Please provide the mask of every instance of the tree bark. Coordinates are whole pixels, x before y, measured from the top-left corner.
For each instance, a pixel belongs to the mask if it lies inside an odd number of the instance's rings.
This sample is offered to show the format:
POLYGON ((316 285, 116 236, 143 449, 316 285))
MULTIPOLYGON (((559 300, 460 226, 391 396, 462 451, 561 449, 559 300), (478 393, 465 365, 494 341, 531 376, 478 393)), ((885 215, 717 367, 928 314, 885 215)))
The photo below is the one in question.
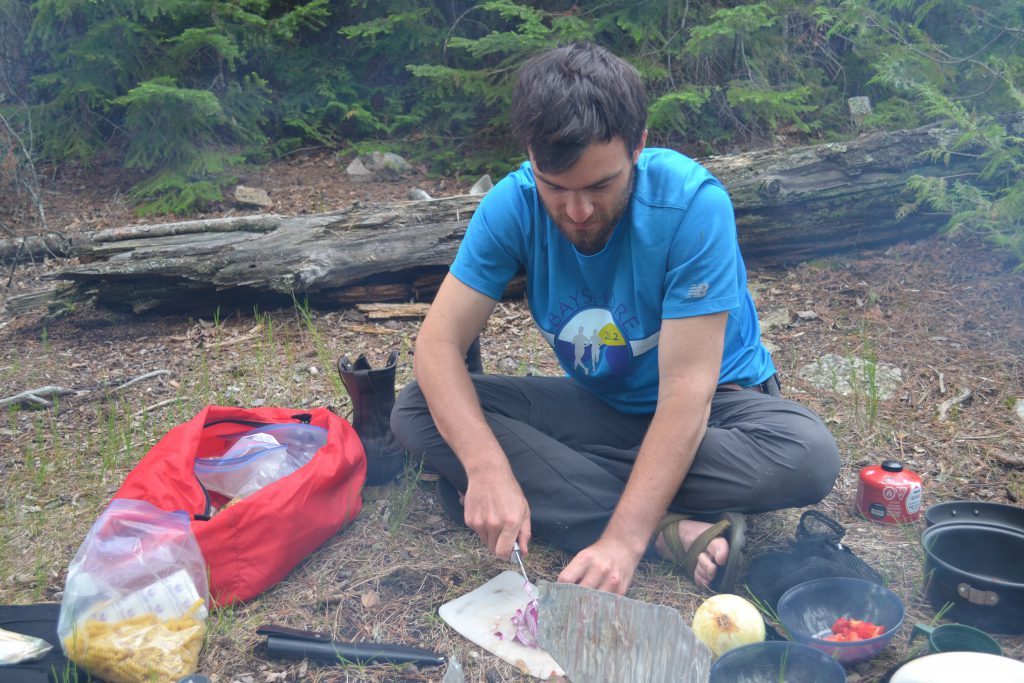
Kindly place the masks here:
MULTIPOLYGON (((306 300, 319 308, 363 302, 430 301, 447 269, 481 197, 469 195, 298 217, 269 215, 118 228, 76 238, 69 250, 81 263, 62 269, 55 277, 74 281, 79 289, 96 291, 100 304, 136 311, 195 312, 233 305, 288 305, 306 300)), ((947 220, 942 215, 912 214, 900 222, 895 219, 905 181, 910 175, 958 175, 976 173, 980 165, 975 154, 952 155, 948 164, 932 161, 927 152, 948 146, 958 132, 941 126, 870 134, 848 142, 711 157, 701 162, 724 183, 733 198, 741 246, 748 264, 779 265, 859 248, 871 248, 930 235, 947 220)), ((1012 130, 1024 134, 1024 114, 1016 114, 1003 122, 1012 130)))

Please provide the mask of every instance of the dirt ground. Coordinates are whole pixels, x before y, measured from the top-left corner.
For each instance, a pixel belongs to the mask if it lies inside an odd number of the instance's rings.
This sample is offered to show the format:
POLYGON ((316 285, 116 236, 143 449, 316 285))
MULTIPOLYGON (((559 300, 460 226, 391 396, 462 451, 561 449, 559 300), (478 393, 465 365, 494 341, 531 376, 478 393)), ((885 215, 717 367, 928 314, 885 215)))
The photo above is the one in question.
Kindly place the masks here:
MULTIPOLYGON (((749 268, 760 313, 781 312, 781 323, 764 330, 782 375, 784 395, 810 406, 826 419, 838 440, 845 463, 833 491, 816 508, 843 523, 848 547, 878 570, 907 606, 907 616, 891 645, 872 661, 847 668, 848 681, 880 681, 899 663, 920 653, 920 641, 908 645, 911 624, 933 620, 937 610, 924 596, 924 555, 918 538, 925 522, 907 526, 874 525, 856 514, 854 500, 860 468, 894 457, 924 479, 924 507, 952 499, 1024 504, 1024 422, 1016 412, 1024 393, 1024 277, 984 244, 935 238, 871 253, 850 253, 782 269, 749 268), (854 378, 848 391, 817 388, 799 376, 799 369, 827 354, 899 368, 903 380, 891 398, 883 398, 871 378, 854 378), (941 412, 940 405, 966 392, 969 397, 941 412)), ((224 311, 216 321, 174 317, 135 317, 83 305, 74 314, 50 319, 42 309, 15 316, 0 308, 0 397, 52 384, 76 390, 49 409, 6 409, 0 419, 0 541, 0 603, 60 601, 69 563, 86 532, 130 469, 167 430, 210 404, 307 408, 322 405, 348 417, 351 403, 333 368, 339 355, 366 353, 378 367, 391 349, 400 350, 399 387, 409 379, 418 320, 367 321, 356 311, 224 311), (160 370, 168 371, 120 388, 128 379, 160 370)), ((354 522, 299 565, 286 579, 249 603, 214 609, 199 669, 218 683, 293 681, 440 681, 443 669, 385 665, 335 666, 268 658, 255 631, 264 622, 330 633, 334 638, 412 644, 457 657, 474 683, 530 679, 454 633, 437 615, 438 607, 510 567, 486 553, 472 534, 448 521, 437 501, 434 483, 411 468, 398 483, 364 489, 365 508, 354 522)), ((401 201, 411 186, 438 196, 466 192, 470 183, 419 178, 387 183, 351 183, 344 176, 344 163, 325 153, 291 156, 242 175, 240 181, 268 189, 278 213, 314 213, 361 203, 401 201)), ((50 228, 70 231, 137 223, 123 197, 129 180, 82 171, 48 176, 44 198, 50 228)), ((486 372, 557 374, 557 365, 521 302, 501 303, 482 337, 486 372)), ((687 622, 707 594, 664 564, 642 564, 629 596, 678 608, 687 622)), ((745 562, 792 539, 801 509, 749 516, 745 562)), ((12 295, 38 289, 61 264, 49 262, 4 270, 0 306, 12 295)), ((533 580, 553 580, 569 557, 538 542, 526 561, 533 580)), ((15 233, 31 231, 31 212, 8 209, 2 221, 15 233)), ((1024 636, 996 636, 1008 656, 1024 659, 1024 636)), ((227 203, 212 216, 243 212, 227 203)))

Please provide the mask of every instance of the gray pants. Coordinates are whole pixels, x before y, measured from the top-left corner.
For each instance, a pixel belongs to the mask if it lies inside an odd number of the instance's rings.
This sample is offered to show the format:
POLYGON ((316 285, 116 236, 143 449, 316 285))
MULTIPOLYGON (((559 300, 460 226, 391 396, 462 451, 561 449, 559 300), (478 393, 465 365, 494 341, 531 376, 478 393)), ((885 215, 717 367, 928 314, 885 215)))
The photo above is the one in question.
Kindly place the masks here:
MULTIPOLYGON (((569 378, 471 375, 486 419, 506 454, 530 506, 533 536, 574 553, 598 540, 623 492, 652 415, 622 414, 584 390, 569 378)), ((710 518, 724 511, 752 513, 817 503, 831 490, 841 465, 836 443, 820 419, 808 409, 792 401, 753 390, 720 390, 714 396, 707 430, 683 484, 670 505, 670 510, 710 518)), ((414 459, 422 458, 460 491, 466 491, 467 479, 463 467, 435 427, 421 390, 413 382, 400 393, 390 419, 393 433, 414 459)), ((777 383, 770 381, 770 392, 777 394, 777 383)))

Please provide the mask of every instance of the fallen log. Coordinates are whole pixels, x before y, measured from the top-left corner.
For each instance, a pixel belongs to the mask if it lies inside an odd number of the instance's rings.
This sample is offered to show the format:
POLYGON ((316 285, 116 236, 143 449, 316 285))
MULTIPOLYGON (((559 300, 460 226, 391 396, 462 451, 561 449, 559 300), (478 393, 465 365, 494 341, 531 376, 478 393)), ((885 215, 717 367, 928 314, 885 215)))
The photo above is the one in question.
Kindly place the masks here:
MULTIPOLYGON (((468 195, 298 217, 260 216, 121 228, 94 233, 90 239, 78 239, 71 250, 81 263, 62 269, 55 277, 74 281, 78 288, 96 290, 99 304, 139 311, 213 311, 217 306, 291 305, 296 301, 327 307, 366 302, 430 301, 453 257, 480 196, 468 195)), ((932 161, 926 152, 948 146, 958 132, 941 126, 873 134, 845 142, 706 158, 703 162, 726 186, 733 197, 741 245, 749 265, 779 265, 858 248, 871 248, 930 235, 946 220, 940 215, 914 214, 899 222, 895 218, 905 180, 912 175, 966 174, 978 171, 977 155, 953 155, 948 165, 932 161)), ((1024 114, 1016 114, 1004 122, 1011 130, 1024 135, 1024 114)))

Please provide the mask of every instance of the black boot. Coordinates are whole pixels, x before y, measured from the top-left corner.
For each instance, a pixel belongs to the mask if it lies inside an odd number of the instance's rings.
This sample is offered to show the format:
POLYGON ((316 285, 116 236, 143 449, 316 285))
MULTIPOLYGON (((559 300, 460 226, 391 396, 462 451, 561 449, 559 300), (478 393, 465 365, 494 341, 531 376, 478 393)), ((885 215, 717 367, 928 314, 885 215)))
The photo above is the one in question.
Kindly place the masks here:
POLYGON ((484 374, 481 352, 480 338, 478 335, 467 351, 466 358, 466 366, 469 373, 474 374, 484 374))
POLYGON ((367 460, 366 485, 379 485, 394 480, 401 472, 404 465, 404 450, 397 442, 390 428, 390 417, 395 401, 395 380, 398 352, 392 350, 385 367, 373 370, 364 355, 360 355, 353 364, 345 355, 338 360, 338 371, 352 401, 353 409, 352 424, 363 445, 367 460))

